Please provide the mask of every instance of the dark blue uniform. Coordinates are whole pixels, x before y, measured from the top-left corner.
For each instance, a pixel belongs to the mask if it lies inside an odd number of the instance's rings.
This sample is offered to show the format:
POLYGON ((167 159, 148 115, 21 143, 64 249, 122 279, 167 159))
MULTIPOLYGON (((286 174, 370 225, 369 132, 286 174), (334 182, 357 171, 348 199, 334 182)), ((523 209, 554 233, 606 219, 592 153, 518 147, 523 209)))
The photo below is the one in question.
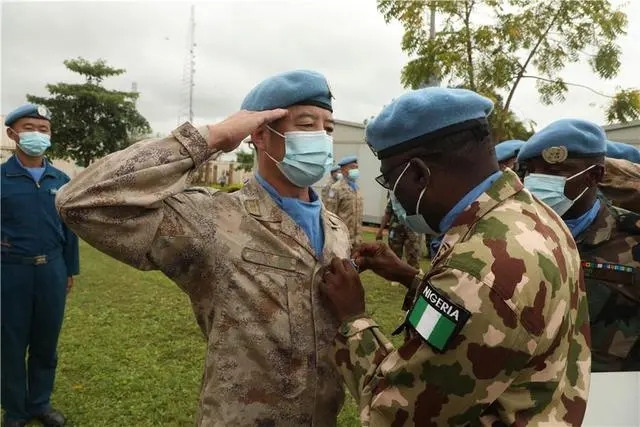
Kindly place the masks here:
POLYGON ((55 198, 58 189, 69 181, 68 176, 47 162, 42 176, 37 183, 30 173, 13 157, 0 166, 1 190, 1 363, 1 396, 6 421, 27 420, 49 409, 57 361, 56 349, 64 312, 68 277, 79 273, 78 239, 65 225, 59 217, 55 207, 55 198))

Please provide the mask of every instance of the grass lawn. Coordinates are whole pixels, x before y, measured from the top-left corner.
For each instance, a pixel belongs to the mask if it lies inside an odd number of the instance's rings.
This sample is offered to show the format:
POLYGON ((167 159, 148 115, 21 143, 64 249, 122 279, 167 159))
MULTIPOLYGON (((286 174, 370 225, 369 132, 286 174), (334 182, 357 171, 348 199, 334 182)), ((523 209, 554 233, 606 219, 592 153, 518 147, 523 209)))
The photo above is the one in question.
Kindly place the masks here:
MULTIPOLYGON (((205 342, 196 324, 187 297, 171 282, 160 274, 139 272, 100 253, 86 244, 81 245, 81 273, 68 299, 65 320, 59 346, 59 365, 53 403, 69 417, 70 425, 83 426, 191 426, 194 422, 204 358, 205 342)), ((367 293, 367 309, 389 334, 403 317, 400 308, 404 294, 402 286, 393 286, 369 272, 363 274, 363 280, 367 293)), ((359 426, 355 404, 349 395, 339 419, 339 425, 346 427, 359 426)), ((373 239, 373 234, 367 233, 366 240, 373 239)))

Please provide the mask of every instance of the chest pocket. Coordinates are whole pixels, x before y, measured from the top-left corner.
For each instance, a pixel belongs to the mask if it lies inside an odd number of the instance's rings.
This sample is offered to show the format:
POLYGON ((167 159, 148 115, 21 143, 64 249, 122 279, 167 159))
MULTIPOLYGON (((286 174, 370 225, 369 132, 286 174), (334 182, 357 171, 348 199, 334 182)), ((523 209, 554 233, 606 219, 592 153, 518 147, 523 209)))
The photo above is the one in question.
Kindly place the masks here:
POLYGON ((297 258, 276 254, 274 254, 246 247, 242 251, 242 258, 244 261, 262 266, 284 271, 284 272, 297 273, 297 258))

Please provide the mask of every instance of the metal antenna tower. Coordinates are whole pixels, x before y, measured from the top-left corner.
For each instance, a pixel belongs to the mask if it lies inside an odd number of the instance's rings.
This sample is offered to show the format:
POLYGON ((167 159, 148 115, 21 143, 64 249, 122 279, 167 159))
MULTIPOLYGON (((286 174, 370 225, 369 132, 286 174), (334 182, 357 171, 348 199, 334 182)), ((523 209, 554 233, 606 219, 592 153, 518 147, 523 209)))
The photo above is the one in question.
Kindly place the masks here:
POLYGON ((181 95, 183 98, 181 111, 179 112, 178 123, 179 125, 185 119, 192 123, 194 114, 193 109, 193 91, 195 84, 194 80, 195 68, 195 49, 196 45, 195 40, 195 10, 194 5, 191 5, 190 10, 190 14, 187 56, 183 71, 183 79, 181 89, 181 95))

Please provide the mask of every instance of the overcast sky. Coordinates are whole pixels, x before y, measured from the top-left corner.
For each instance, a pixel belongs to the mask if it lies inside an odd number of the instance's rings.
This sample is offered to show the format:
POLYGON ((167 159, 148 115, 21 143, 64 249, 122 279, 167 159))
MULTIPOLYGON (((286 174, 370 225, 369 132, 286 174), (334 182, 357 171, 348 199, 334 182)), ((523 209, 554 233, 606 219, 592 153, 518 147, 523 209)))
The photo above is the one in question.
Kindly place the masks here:
MULTIPOLYGON (((360 122, 366 117, 376 114, 384 104, 404 91, 400 84, 400 72, 407 59, 400 48, 402 29, 399 24, 386 24, 376 9, 376 0, 228 0, 195 3, 196 65, 194 99, 195 123, 208 123, 216 121, 237 110, 244 96, 260 80, 274 73, 299 68, 315 69, 327 75, 335 97, 334 116, 339 119, 360 122)), ((46 95, 45 83, 74 82, 74 75, 63 66, 63 60, 80 56, 92 60, 103 58, 111 65, 128 70, 124 76, 107 80, 105 86, 127 91, 135 81, 140 92, 139 110, 149 120, 154 132, 166 133, 176 126, 180 114, 186 112, 186 87, 183 82, 183 71, 186 65, 190 8, 188 2, 49 2, 3 1, 1 16, 1 97, 0 111, 4 114, 25 101, 25 94, 46 95)), ((518 90, 512 105, 518 116, 535 121, 541 127, 558 118, 570 116, 585 118, 604 124, 603 106, 608 100, 584 89, 571 88, 565 103, 547 107, 539 104, 533 81, 525 81, 518 90)), ((629 19, 628 34, 618 41, 623 51, 621 73, 612 81, 601 81, 594 77, 586 65, 574 65, 566 68, 562 76, 567 80, 586 85, 605 93, 614 93, 616 86, 629 87, 640 85, 640 1, 632 0, 624 7, 629 19)))

